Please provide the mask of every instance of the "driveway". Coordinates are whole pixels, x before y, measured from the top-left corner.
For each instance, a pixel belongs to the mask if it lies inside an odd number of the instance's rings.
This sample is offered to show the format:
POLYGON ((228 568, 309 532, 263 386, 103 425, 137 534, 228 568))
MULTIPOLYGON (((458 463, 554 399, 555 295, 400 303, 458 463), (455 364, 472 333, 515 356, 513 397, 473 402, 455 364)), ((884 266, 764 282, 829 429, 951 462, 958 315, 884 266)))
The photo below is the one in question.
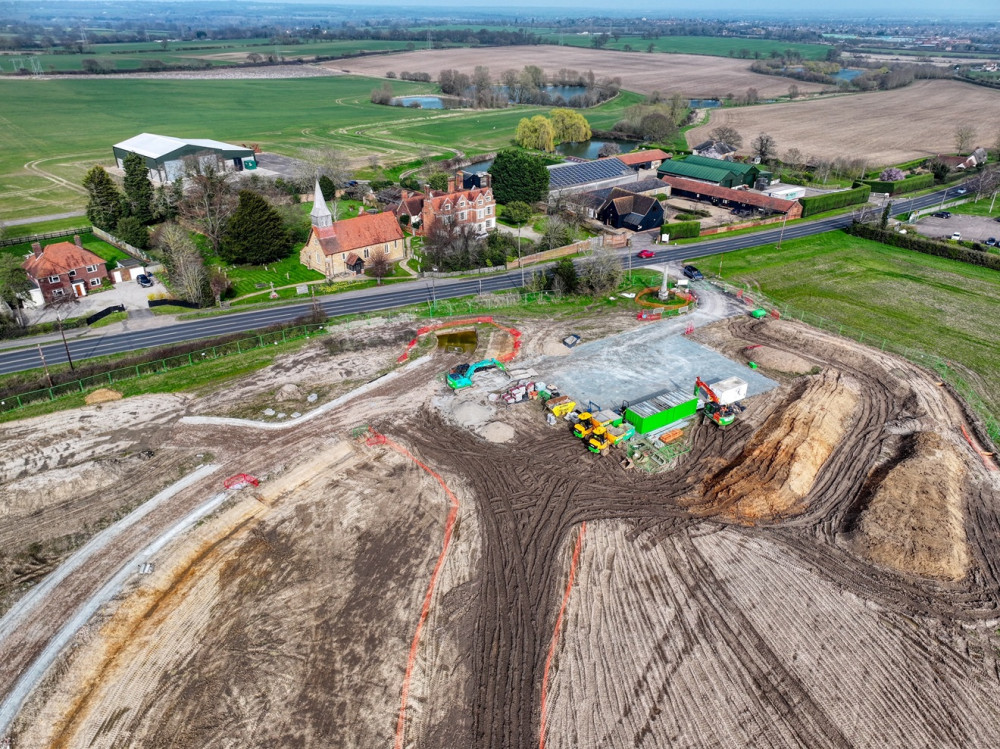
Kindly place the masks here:
POLYGON ((166 287, 154 276, 154 287, 144 288, 135 281, 125 281, 109 289, 69 301, 56 307, 48 306, 38 310, 26 310, 29 324, 54 321, 58 318, 86 317, 108 307, 119 305, 124 305, 128 312, 149 310, 148 301, 151 295, 168 293, 166 287))
POLYGON ((929 216, 920 219, 916 225, 920 234, 933 238, 950 238, 954 232, 960 232, 963 241, 983 242, 990 237, 1000 237, 1000 223, 991 218, 958 214, 952 214, 951 218, 940 218, 929 216))

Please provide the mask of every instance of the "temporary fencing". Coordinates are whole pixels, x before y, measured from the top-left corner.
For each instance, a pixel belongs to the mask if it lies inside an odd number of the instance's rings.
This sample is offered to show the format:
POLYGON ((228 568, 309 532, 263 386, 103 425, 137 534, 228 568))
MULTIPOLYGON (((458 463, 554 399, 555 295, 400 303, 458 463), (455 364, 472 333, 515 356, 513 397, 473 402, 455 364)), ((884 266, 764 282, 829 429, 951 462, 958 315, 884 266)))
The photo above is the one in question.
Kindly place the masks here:
POLYGON ((521 343, 521 332, 514 328, 507 328, 495 322, 493 316, 481 316, 477 317, 453 320, 433 325, 425 326, 418 329, 415 336, 407 345, 406 349, 397 360, 397 364, 407 360, 412 349, 417 346, 421 337, 438 330, 461 326, 479 324, 489 324, 510 334, 514 338, 513 351, 496 358, 501 362, 508 363, 514 359, 519 352, 521 343))

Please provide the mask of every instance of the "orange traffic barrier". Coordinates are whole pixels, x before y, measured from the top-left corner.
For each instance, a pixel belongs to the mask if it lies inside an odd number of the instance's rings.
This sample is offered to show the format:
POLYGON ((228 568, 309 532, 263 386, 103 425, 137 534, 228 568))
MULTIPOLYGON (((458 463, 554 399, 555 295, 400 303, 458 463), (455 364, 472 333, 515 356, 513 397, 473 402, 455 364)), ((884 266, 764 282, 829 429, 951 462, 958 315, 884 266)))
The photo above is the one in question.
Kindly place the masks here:
POLYGON ((504 363, 509 363, 519 353, 521 332, 514 328, 507 328, 495 322, 492 316, 480 316, 480 317, 449 321, 435 325, 425 326, 418 329, 415 336, 407 345, 406 350, 397 358, 397 363, 401 363, 407 360, 411 351, 418 343, 421 336, 444 328, 475 324, 490 324, 514 336, 514 347, 511 353, 497 358, 504 363))

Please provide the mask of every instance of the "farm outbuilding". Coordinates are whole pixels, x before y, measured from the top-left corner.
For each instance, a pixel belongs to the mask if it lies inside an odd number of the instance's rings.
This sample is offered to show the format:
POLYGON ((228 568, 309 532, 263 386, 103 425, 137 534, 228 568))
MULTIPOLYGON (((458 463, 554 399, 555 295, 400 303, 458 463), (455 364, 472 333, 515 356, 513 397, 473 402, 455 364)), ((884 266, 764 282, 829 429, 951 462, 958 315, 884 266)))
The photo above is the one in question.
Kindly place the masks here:
POLYGON ((125 157, 130 153, 136 153, 144 158, 151 180, 158 183, 170 183, 184 176, 187 161, 192 158, 202 165, 211 165, 220 171, 238 171, 257 169, 256 157, 253 149, 209 139, 184 139, 148 133, 143 133, 112 146, 117 167, 123 170, 125 157))

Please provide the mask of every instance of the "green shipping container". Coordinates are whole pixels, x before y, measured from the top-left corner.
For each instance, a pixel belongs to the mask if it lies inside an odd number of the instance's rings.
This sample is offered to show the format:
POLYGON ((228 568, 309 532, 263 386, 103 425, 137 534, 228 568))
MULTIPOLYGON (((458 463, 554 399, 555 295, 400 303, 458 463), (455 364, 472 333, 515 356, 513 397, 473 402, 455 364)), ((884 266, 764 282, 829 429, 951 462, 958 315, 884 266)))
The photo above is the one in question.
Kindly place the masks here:
POLYGON ((693 415, 697 412, 697 398, 688 393, 681 391, 672 391, 638 403, 630 405, 626 410, 625 415, 628 422, 634 425, 638 434, 645 434, 693 415))

